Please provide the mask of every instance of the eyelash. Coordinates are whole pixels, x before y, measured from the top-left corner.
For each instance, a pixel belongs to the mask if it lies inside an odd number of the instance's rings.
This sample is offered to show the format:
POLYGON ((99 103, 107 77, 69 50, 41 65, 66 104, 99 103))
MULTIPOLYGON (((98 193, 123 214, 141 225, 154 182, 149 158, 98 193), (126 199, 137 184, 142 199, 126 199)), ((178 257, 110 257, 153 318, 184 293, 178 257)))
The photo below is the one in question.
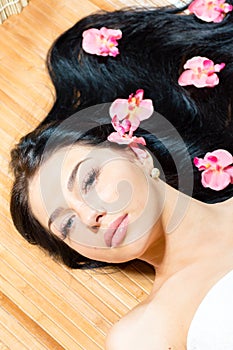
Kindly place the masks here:
MULTIPOLYGON (((95 169, 93 168, 87 175, 85 180, 83 182, 82 186, 82 190, 86 193, 87 193, 98 178, 100 172, 99 169, 95 169)), ((73 215, 69 217, 62 225, 61 231, 62 237, 63 240, 67 238, 69 234, 72 227, 74 221, 75 215, 73 215)))
POLYGON ((82 187, 82 191, 85 193, 87 193, 95 182, 97 181, 98 177, 100 172, 99 169, 95 169, 93 168, 87 175, 83 182, 82 187))
POLYGON ((73 215, 69 217, 65 222, 65 223, 62 224, 61 231, 63 241, 65 239, 66 239, 69 234, 72 227, 74 221, 75 215, 73 215))

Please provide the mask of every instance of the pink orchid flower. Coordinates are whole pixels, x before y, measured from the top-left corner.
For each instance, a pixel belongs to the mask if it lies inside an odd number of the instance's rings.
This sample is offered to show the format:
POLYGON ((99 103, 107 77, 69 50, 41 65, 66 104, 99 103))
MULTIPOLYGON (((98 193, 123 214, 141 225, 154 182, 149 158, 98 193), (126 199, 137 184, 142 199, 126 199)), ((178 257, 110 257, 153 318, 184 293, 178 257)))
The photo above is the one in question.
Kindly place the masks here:
POLYGON ((103 27, 100 29, 92 28, 87 30, 83 32, 82 37, 83 35, 82 47, 85 52, 102 56, 111 56, 116 57, 119 53, 119 51, 117 47, 118 43, 117 40, 118 40, 122 38, 122 34, 121 30, 109 29, 105 27, 103 27))
POLYGON ((189 12, 194 14, 200 19, 207 22, 213 22, 218 23, 222 21, 227 13, 233 10, 233 6, 225 2, 225 0, 195 0, 189 5, 188 10, 191 11, 189 12))
POLYGON ((181 74, 178 80, 179 85, 184 86, 189 85, 193 85, 199 88, 206 87, 213 87, 219 84, 219 79, 216 73, 221 71, 225 67, 225 63, 218 64, 214 64, 214 62, 208 58, 199 56, 195 56, 187 61, 184 66, 185 71, 181 74))
POLYGON ((131 123, 130 120, 126 119, 125 119, 121 122, 118 118, 116 114, 112 119, 112 124, 114 128, 117 132, 118 134, 122 136, 126 133, 130 131, 131 127, 131 123))
POLYGON ((131 124, 129 132, 132 137, 133 131, 137 129, 141 121, 147 119, 152 115, 154 110, 152 100, 148 99, 143 99, 144 90, 140 89, 137 90, 135 95, 131 94, 128 99, 116 99, 112 104, 110 108, 110 115, 112 119, 117 116, 119 120, 129 120, 131 124))
POLYGON ((221 149, 212 152, 208 152, 203 158, 194 157, 194 165, 201 171, 203 170, 201 182, 204 187, 208 187, 214 190, 218 191, 223 189, 229 185, 230 183, 233 184, 233 167, 232 165, 233 161, 233 157, 228 151, 221 149))
POLYGON ((145 151, 138 146, 140 144, 144 146, 146 145, 145 139, 142 137, 130 136, 127 134, 120 135, 118 132, 113 132, 108 136, 108 140, 119 144, 125 144, 129 146, 135 152, 139 158, 146 158, 147 155, 145 151))
POLYGON ((131 94, 128 99, 118 99, 114 101, 110 107, 110 115, 112 119, 112 124, 116 132, 111 133, 108 137, 109 141, 118 143, 119 144, 127 144, 136 154, 140 158, 146 158, 147 154, 146 151, 140 148, 139 144, 145 146, 146 144, 144 137, 139 137, 133 136, 133 132, 137 129, 141 121, 146 119, 150 117, 154 111, 151 99, 143 100, 144 90, 141 89, 137 90, 135 95, 131 94))

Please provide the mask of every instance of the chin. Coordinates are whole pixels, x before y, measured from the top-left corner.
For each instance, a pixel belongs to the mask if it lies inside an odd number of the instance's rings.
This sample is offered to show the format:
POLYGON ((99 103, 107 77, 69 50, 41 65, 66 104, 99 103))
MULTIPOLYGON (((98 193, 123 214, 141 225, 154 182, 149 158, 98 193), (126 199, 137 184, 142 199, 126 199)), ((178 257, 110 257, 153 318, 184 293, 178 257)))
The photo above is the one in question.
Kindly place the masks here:
POLYGON ((149 245, 150 237, 149 232, 140 238, 135 239, 132 243, 132 241, 127 242, 127 239, 120 245, 116 247, 88 247, 77 243, 69 245, 80 254, 90 259, 103 262, 115 264, 125 263, 135 259, 139 259, 147 249, 149 245))
POLYGON ((131 261, 131 260, 140 259, 147 249, 149 245, 148 242, 148 236, 144 235, 142 238, 138 239, 134 242, 122 244, 121 246, 117 247, 109 248, 107 252, 106 250, 105 256, 105 260, 103 261, 110 263, 123 263, 131 261))

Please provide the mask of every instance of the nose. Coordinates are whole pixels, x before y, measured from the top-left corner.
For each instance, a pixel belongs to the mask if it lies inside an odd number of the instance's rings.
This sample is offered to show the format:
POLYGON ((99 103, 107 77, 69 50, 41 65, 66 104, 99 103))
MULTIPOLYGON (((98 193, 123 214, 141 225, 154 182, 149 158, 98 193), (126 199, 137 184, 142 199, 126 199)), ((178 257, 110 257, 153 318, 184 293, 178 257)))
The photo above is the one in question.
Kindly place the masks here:
POLYGON ((82 203, 78 210, 78 214, 81 221, 90 229, 95 232, 98 231, 99 227, 101 226, 102 220, 106 214, 107 213, 103 210, 98 210, 94 208, 92 208, 87 205, 83 203, 82 203))

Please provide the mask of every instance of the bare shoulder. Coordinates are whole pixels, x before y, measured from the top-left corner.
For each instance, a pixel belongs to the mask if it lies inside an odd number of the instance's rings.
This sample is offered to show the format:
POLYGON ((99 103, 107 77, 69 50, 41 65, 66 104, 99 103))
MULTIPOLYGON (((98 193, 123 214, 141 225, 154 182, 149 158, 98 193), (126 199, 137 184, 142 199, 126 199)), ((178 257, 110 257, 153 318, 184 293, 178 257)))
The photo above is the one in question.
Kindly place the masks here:
POLYGON ((117 323, 113 326, 108 335, 106 341, 106 350, 126 350, 130 349, 139 350, 185 350, 188 329, 194 312, 196 308, 199 304, 200 300, 196 295, 196 287, 190 281, 190 274, 182 272, 171 277, 152 293, 148 299, 131 311, 117 323), (190 304, 190 297, 194 302, 190 304))
POLYGON ((106 343, 105 350, 124 350, 128 349, 141 350, 184 350, 179 341, 173 331, 174 325, 169 324, 163 315, 159 311, 154 309, 153 305, 147 304, 143 304, 133 310, 112 327, 106 339, 106 343))
POLYGON ((138 350, 186 350, 186 341, 189 328, 196 311, 205 296, 211 288, 226 272, 232 269, 232 259, 222 259, 222 264, 219 263, 218 269, 207 261, 201 264, 196 264, 184 269, 167 280, 161 287, 151 294, 149 298, 130 312, 117 323, 113 326, 108 335, 106 341, 106 350, 127 350, 131 349, 138 350))

